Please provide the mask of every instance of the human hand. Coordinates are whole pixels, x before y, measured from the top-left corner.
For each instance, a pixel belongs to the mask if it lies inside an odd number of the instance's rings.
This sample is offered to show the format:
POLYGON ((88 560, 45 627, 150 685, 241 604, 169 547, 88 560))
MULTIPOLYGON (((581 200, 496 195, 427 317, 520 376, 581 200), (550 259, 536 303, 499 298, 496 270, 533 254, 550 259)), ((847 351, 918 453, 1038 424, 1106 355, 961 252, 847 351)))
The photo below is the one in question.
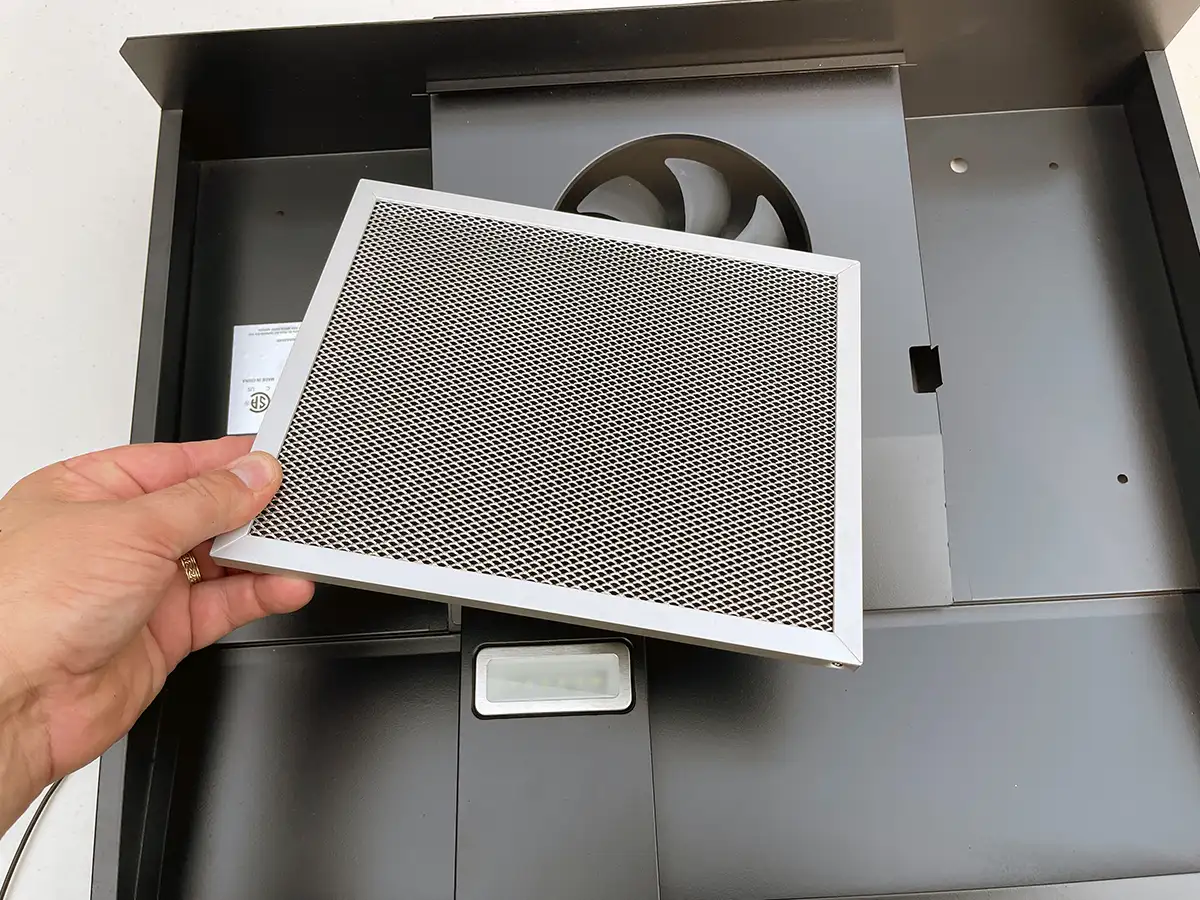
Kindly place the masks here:
POLYGON ((252 440, 232 437, 203 443, 136 445, 89 454, 49 466, 21 480, 0 501, 0 834, 45 784, 93 760, 125 733, 162 687, 166 677, 188 652, 207 646, 239 626, 269 614, 298 610, 312 597, 312 584, 292 578, 224 571, 209 558, 210 538, 248 523, 265 506, 282 482, 279 463, 263 452, 247 455, 252 440), (177 560, 193 552, 204 578, 190 586, 177 560))

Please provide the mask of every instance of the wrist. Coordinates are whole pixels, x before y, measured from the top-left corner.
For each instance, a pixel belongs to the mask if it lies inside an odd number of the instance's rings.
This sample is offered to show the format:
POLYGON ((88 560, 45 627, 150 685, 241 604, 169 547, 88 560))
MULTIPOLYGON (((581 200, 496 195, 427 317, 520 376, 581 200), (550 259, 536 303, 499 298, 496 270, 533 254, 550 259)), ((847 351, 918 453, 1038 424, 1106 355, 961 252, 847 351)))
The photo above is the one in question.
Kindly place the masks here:
POLYGON ((38 724, 31 690, 25 680, 4 666, 0 655, 0 835, 4 832, 36 796, 47 781, 48 764, 41 759, 47 755, 37 748, 36 735, 43 732, 38 724))

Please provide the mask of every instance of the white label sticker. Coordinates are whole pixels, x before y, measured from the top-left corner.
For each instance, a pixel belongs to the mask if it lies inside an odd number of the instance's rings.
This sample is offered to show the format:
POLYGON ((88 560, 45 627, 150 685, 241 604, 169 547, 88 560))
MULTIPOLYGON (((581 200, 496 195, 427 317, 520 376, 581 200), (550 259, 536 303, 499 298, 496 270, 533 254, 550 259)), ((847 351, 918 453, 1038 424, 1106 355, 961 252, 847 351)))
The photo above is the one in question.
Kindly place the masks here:
POLYGON ((299 329, 301 323, 277 323, 271 324, 234 326, 230 391, 227 425, 227 434, 255 434, 258 430, 299 329))

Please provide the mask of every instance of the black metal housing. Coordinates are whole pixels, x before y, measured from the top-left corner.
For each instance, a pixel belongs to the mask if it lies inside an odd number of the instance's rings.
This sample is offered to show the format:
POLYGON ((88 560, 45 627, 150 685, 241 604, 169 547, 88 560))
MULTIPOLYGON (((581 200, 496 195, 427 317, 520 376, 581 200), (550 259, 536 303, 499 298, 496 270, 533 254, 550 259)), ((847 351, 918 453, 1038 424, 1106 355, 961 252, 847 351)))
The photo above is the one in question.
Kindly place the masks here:
MULTIPOLYGON (((102 760, 92 891, 93 900, 231 897, 663 896, 768 898, 1006 887, 1014 898, 1100 897, 1095 880, 1137 877, 1129 892, 1152 897, 1193 896, 1200 887, 1200 737, 1192 725, 1200 693, 1200 656, 1184 622, 1195 606, 1177 598, 1105 600, 1102 615, 1047 620, 1039 633, 1015 635, 1005 613, 952 609, 946 623, 962 633, 951 645, 909 627, 920 613, 886 613, 868 620, 868 666, 854 677, 656 642, 635 645, 638 703, 629 715, 497 723, 473 719, 466 701, 473 647, 488 640, 559 640, 575 630, 324 587, 305 613, 249 627, 184 663, 128 737, 102 760), (930 816, 979 802, 981 818, 937 828, 907 807, 928 770, 948 773, 930 816), (1023 848, 1003 842, 1047 809, 1073 770, 1087 772, 1062 802, 1108 793, 1111 803, 1065 810, 1023 848), (770 804, 780 802, 771 833, 752 833, 743 803, 770 804), (985 784, 979 773, 1011 770, 1035 776, 1035 785, 985 784), (955 779, 956 753, 977 754, 981 745, 995 754, 955 779), (839 880, 821 861, 841 854, 858 874, 839 880), (821 785, 862 784, 858 796, 824 796, 821 785), (1003 746, 1012 723, 1046 729, 1003 746), (1058 641, 1078 641, 1090 656, 1057 656, 1058 641), (907 821, 870 821, 889 802, 907 821), (908 726, 942 734, 905 745, 908 726), (971 828, 995 843, 974 849, 971 828), (545 847, 545 857, 530 865, 530 846, 545 847), (868 723, 843 737, 848 718, 868 723)), ((299 319, 358 178, 431 184, 429 90, 514 90, 522 85, 688 78, 900 63, 906 117, 1077 107, 1119 107, 1128 126, 1191 369, 1200 384, 1200 174, 1162 49, 1196 8, 1192 0, 958 0, 803 0, 135 38, 121 52, 162 109, 132 433, 133 441, 196 439, 221 434, 232 324, 299 319)), ((1200 498, 1186 497, 1193 547, 1200 547, 1200 498)))

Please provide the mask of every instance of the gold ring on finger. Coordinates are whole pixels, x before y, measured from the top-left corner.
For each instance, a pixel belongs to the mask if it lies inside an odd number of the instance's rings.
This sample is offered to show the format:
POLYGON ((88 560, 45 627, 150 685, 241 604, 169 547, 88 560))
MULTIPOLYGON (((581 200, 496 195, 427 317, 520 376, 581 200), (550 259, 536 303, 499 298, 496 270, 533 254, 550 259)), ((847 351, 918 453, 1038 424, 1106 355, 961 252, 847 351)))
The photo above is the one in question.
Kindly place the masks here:
POLYGON ((180 557, 179 562, 190 585, 194 585, 200 582, 203 577, 194 554, 188 553, 180 557))

